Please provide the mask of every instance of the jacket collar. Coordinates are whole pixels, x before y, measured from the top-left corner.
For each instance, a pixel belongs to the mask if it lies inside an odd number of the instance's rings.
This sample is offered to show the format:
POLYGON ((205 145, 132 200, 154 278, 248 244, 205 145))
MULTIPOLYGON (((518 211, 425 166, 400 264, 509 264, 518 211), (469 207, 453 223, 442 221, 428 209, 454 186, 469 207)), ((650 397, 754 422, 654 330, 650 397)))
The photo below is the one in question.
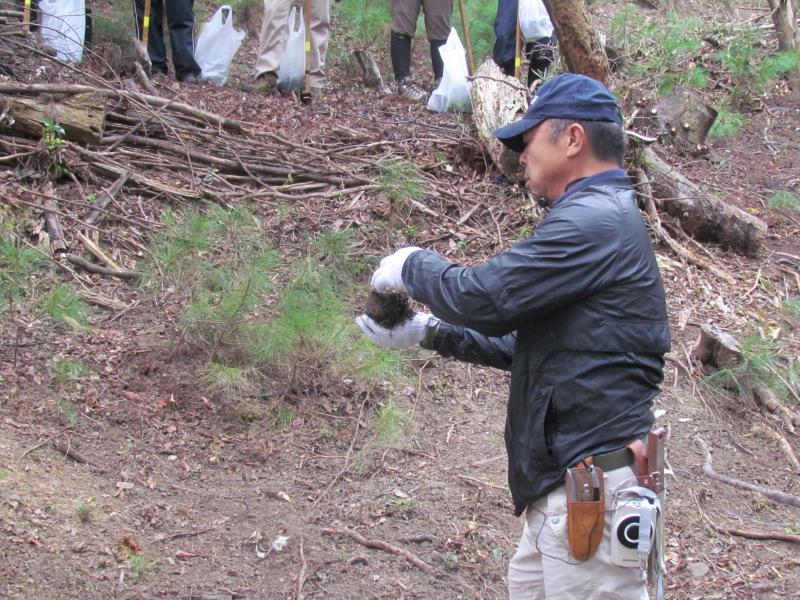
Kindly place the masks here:
POLYGON ((583 178, 574 181, 569 184, 563 194, 557 198, 554 204, 555 205, 571 195, 592 186, 631 187, 631 182, 625 170, 621 168, 616 168, 605 171, 583 178))

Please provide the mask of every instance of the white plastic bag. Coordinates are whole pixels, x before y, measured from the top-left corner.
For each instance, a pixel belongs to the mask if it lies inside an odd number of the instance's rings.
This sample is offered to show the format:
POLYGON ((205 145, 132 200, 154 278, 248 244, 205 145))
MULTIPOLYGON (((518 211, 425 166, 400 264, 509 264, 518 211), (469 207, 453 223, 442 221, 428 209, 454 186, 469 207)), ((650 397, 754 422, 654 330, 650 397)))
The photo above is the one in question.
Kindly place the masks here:
POLYGON ((195 51, 195 59, 201 69, 201 79, 210 81, 219 86, 224 85, 228 77, 230 65, 245 35, 244 31, 235 30, 233 26, 233 13, 231 7, 227 5, 222 5, 205 25, 197 41, 195 51))
POLYGON ((85 0, 40 0, 39 4, 40 14, 40 29, 44 44, 54 49, 59 59, 79 63, 82 57, 86 23, 85 0))
POLYGON ((547 38, 551 36, 553 32, 553 28, 546 8, 541 0, 519 0, 518 11, 519 22, 522 35, 525 41, 534 41, 543 38, 547 38))
POLYGON ((443 76, 440 84, 430 97, 427 104, 428 109, 437 112, 471 112, 471 102, 469 93, 470 83, 467 78, 468 72, 465 51, 456 30, 452 28, 445 44, 438 48, 444 64, 443 76))
POLYGON ((305 28, 302 8, 294 5, 290 11, 288 20, 289 34, 283 57, 280 63, 278 73, 278 85, 283 91, 299 90, 304 87, 305 63, 305 28))

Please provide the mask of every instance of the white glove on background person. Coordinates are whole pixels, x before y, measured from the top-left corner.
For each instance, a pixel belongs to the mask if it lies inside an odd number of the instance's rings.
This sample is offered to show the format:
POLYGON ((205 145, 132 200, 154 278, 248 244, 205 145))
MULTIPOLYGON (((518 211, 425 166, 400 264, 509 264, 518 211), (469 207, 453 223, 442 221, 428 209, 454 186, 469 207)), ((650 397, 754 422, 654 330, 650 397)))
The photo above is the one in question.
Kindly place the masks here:
POLYGON ((403 266, 406 260, 412 253, 422 249, 418 247, 405 247, 398 250, 392 254, 383 258, 378 268, 373 274, 371 280, 371 285, 377 292, 384 293, 394 292, 395 293, 406 293, 407 289, 402 279, 402 274, 403 266))
POLYGON ((365 313, 355 319, 356 323, 370 340, 377 345, 388 348, 399 349, 417 346, 424 339, 426 327, 432 315, 428 313, 415 313, 412 318, 392 329, 388 329, 378 324, 365 313))

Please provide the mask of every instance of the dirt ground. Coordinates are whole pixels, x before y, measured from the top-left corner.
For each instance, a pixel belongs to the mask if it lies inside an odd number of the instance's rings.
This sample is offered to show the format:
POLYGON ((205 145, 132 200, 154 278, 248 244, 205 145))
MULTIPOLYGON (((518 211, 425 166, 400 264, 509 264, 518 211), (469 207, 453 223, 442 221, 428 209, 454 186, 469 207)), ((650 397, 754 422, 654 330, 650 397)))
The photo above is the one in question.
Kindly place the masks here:
MULTIPOLYGON (((131 308, 97 313, 91 332, 79 335, 35 330, 19 341, 10 326, 0 331, 0 598, 174 598, 203 600, 297 598, 317 598, 506 598, 505 571, 521 532, 506 486, 506 458, 503 440, 507 375, 415 352, 405 358, 415 376, 402 385, 389 381, 367 394, 344 385, 294 391, 256 402, 253 416, 223 399, 209 399, 198 381, 196 358, 172 345, 183 299, 178 289, 153 296, 132 285, 99 282, 131 308), (410 412, 412 427, 403 437, 387 444, 374 439, 368 422, 380 400, 395 397, 410 412), (47 373, 55 354, 90 363, 96 376, 58 386, 47 373), (412 558, 361 543, 345 531, 413 553, 412 558)), ((693 160, 667 154, 689 178, 704 183, 725 199, 766 220, 769 231, 763 252, 756 260, 706 245, 715 264, 735 278, 732 286, 657 246, 666 289, 674 345, 666 363, 663 393, 654 401, 659 421, 670 431, 666 590, 668 599, 798 598, 800 561, 796 544, 723 533, 713 527, 760 533, 799 533, 800 510, 704 476, 698 438, 711 447, 716 472, 799 496, 800 477, 776 444, 752 433, 753 423, 781 431, 781 419, 747 402, 731 400, 701 382, 701 368, 688 357, 703 324, 711 322, 737 336, 758 329, 776 335, 795 361, 800 347, 800 322, 782 317, 777 305, 784 295, 800 296, 796 264, 788 270, 776 252, 800 255, 799 214, 767 211, 766 201, 774 190, 797 189, 800 166, 800 105, 779 87, 753 107, 746 126, 732 138, 712 142, 710 156, 693 160)), ((500 183, 478 154, 468 121, 459 115, 435 115, 396 96, 354 87, 342 63, 331 65, 332 87, 324 98, 304 107, 291 98, 263 97, 247 90, 255 40, 250 34, 226 88, 184 86, 158 77, 162 92, 261 128, 305 139, 334 135, 340 127, 372 128, 376 136, 408 145, 410 133, 435 132, 414 142, 422 158, 442 151, 434 133, 468 139, 449 159, 456 171, 440 175, 456 190, 472 186, 497 199, 496 212, 480 208, 469 223, 486 234, 459 245, 453 237, 437 239, 436 225, 424 215, 409 217, 418 228, 412 241, 435 249, 452 260, 473 264, 507 245, 521 224, 535 225, 523 195, 500 183)), ((339 212, 311 199, 296 227, 300 231, 342 227, 339 212)), ((396 240, 372 240, 362 252, 381 257, 396 240)), ((264 231, 289 250, 299 239, 286 232, 264 231)), ((472 204, 449 204, 450 215, 464 215, 472 204)), ((800 453, 797 435, 782 431, 789 445, 800 453)), ((370 198, 365 213, 382 208, 381 198, 370 198)), ((418 48, 418 70, 426 71, 425 48, 418 48)), ((261 206, 265 223, 275 210, 261 206)))

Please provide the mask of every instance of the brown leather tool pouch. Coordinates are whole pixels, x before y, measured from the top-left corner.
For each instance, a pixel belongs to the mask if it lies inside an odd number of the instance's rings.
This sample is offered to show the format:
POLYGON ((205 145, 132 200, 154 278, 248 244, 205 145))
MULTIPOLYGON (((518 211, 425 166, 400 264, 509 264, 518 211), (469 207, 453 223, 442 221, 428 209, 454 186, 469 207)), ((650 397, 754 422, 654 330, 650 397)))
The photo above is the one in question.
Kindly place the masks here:
POLYGON ((605 512, 603 482, 603 474, 600 468, 591 466, 579 466, 568 469, 565 478, 565 487, 567 498, 567 520, 568 536, 570 552, 575 559, 581 561, 587 560, 593 556, 603 538, 605 512))

